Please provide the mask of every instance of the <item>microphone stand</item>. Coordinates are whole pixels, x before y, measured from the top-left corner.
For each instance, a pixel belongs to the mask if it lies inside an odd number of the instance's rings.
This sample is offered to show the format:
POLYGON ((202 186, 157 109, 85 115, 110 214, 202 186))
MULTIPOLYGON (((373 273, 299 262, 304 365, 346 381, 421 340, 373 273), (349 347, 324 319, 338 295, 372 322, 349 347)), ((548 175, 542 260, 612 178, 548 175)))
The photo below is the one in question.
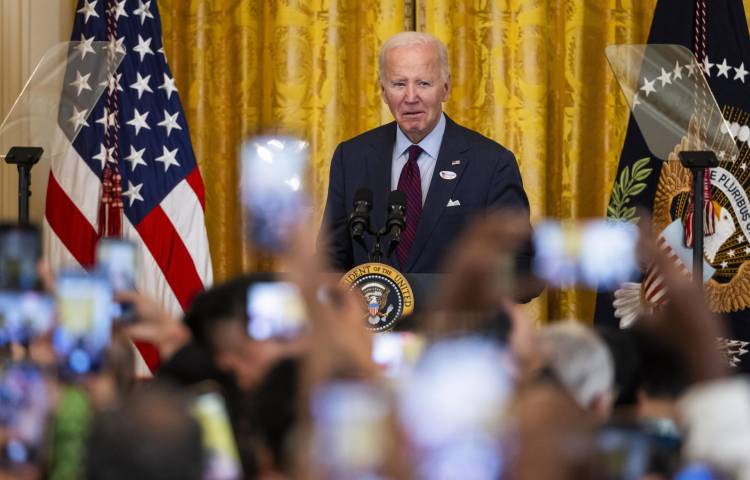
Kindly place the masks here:
POLYGON ((372 231, 368 232, 374 236, 375 240, 373 247, 369 254, 370 262, 376 262, 380 263, 382 261, 383 253, 381 245, 381 238, 384 233, 386 229, 382 228, 377 231, 372 231))
POLYGON ((24 147, 14 146, 9 151, 5 158, 7 164, 16 165, 19 173, 18 190, 18 222, 22 225, 29 225, 29 199, 31 195, 31 169, 39 160, 43 153, 43 149, 39 147, 24 147))
POLYGON ((704 235, 703 224, 704 204, 703 200, 704 178, 705 169, 718 166, 718 161, 713 151, 681 151, 678 155, 683 166, 692 171, 693 175, 693 194, 694 202, 692 227, 693 231, 693 248, 692 252, 693 270, 693 279, 696 284, 702 288, 703 284, 703 251, 704 235))

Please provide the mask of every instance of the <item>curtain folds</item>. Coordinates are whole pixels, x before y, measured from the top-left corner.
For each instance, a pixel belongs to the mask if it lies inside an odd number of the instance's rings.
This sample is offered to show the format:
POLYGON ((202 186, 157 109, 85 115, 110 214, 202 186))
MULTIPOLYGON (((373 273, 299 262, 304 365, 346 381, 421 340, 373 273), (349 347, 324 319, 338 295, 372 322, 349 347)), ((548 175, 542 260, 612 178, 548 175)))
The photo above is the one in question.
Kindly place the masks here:
MULTIPOLYGON (((516 154, 532 209, 533 220, 548 217, 566 219, 604 216, 618 162, 628 118, 627 105, 603 55, 606 44, 646 42, 656 0, 507 0, 503 1, 417 0, 416 19, 417 29, 433 33, 448 45, 454 87, 445 109, 458 121, 498 141, 516 154)), ((530 305, 535 317, 543 319, 575 318, 589 321, 593 318, 594 293, 571 289, 562 291, 551 290, 530 305)))
MULTIPOLYGON (((646 42, 655 0, 158 0, 164 27, 165 49, 178 86, 207 190, 207 221, 216 279, 225 279, 241 271, 271 268, 270 260, 242 246, 242 215, 237 198, 238 175, 236 155, 239 142, 248 135, 270 132, 300 134, 312 143, 311 187, 318 215, 324 201, 330 157, 337 143, 391 119, 381 100, 377 85, 377 53, 381 42, 407 25, 438 35, 448 46, 454 85, 445 109, 455 120, 504 144, 516 154, 531 204, 533 219, 603 217, 608 201, 627 124, 628 109, 603 55, 606 44, 646 42)), ((594 294, 575 290, 548 292, 529 307, 542 321, 571 317, 591 321, 594 294)))
POLYGON ((390 120, 388 110, 380 100, 377 85, 377 57, 379 44, 404 28, 404 0, 159 0, 163 24, 165 49, 185 110, 194 148, 206 187, 206 220, 216 280, 220 281, 243 271, 272 269, 272 259, 243 244, 243 215, 238 202, 238 170, 237 153, 241 140, 250 135, 265 133, 294 134, 311 141, 313 155, 309 186, 319 216, 327 186, 328 164, 335 147, 340 141, 390 120))

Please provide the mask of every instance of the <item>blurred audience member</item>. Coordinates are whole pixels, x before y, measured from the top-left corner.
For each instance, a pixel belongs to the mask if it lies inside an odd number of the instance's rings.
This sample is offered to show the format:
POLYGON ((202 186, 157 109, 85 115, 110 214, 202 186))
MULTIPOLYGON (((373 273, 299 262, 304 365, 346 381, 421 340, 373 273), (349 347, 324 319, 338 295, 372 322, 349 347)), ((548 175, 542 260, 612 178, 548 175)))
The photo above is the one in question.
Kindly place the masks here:
POLYGON ((188 412, 187 404, 175 392, 146 388, 129 397, 118 408, 100 413, 94 419, 88 443, 86 463, 86 478, 90 480, 198 480, 202 478, 203 454, 201 431, 197 422, 188 412))
POLYGON ((293 358, 287 358, 274 365, 258 387, 255 398, 255 407, 253 419, 257 433, 256 449, 259 466, 259 478, 269 479, 278 478, 287 478, 292 475, 294 463, 294 436, 297 420, 300 360, 293 358))
POLYGON ((581 408, 592 413, 600 421, 607 420, 611 412, 614 396, 614 369, 612 357, 605 343, 590 329, 579 323, 572 321, 556 323, 543 327, 538 334, 540 356, 543 364, 576 401, 581 408))

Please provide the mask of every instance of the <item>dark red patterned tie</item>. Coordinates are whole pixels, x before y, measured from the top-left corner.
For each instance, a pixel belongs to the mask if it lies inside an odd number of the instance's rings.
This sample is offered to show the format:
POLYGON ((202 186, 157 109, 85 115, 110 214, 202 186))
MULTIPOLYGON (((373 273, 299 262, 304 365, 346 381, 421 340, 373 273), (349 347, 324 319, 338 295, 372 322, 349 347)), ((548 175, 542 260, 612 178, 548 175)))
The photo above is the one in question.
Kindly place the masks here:
POLYGON ((411 145, 408 149, 408 159, 406 164, 403 168, 399 178, 397 189, 403 192, 406 196, 406 226, 400 237, 400 242, 397 248, 397 254, 403 269, 407 260, 410 249, 415 238, 418 225, 422 210, 422 201, 421 178, 417 160, 423 149, 417 145, 411 145))

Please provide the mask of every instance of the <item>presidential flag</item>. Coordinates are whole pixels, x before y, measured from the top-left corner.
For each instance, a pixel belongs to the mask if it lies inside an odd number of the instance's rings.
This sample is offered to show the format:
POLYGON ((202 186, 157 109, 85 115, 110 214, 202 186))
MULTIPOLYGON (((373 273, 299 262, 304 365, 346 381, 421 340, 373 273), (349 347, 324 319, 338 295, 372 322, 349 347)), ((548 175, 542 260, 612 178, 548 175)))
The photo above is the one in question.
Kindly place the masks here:
POLYGON ((212 282, 212 269, 204 218, 205 199, 203 182, 194 155, 178 90, 169 68, 163 47, 159 14, 155 0, 78 0, 72 40, 78 42, 67 70, 63 97, 74 100, 92 90, 90 70, 95 53, 92 42, 107 41, 109 51, 125 55, 116 73, 110 77, 100 98, 90 113, 61 105, 59 124, 70 140, 76 126, 81 129, 65 156, 54 158, 48 184, 44 225, 46 255, 54 268, 77 265, 87 268, 93 265, 96 242, 103 236, 122 236, 137 243, 139 254, 139 276, 136 283, 138 290, 160 301, 165 310, 179 316, 195 295, 212 282))
MULTIPOLYGON (((740 155, 734 162, 724 161, 719 154, 720 166, 707 172, 704 196, 708 203, 704 240, 704 289, 709 307, 725 319, 728 335, 718 340, 729 364, 739 370, 750 371, 750 218, 750 203, 747 192, 750 188, 750 42, 742 0, 660 0, 656 7, 648 44, 680 44, 693 52, 727 123, 724 127, 733 133, 740 155)), ((691 130, 673 149, 670 162, 663 162, 652 155, 639 128, 631 118, 621 156, 620 163, 607 212, 610 219, 636 221, 636 206, 651 210, 660 248, 673 258, 678 267, 687 272, 691 267, 689 250, 692 246, 691 216, 692 212, 692 174, 676 160, 676 151, 697 142, 697 130, 691 130)), ((614 292, 601 292, 597 298, 596 323, 625 327, 642 312, 647 311, 665 300, 665 288, 658 273, 650 269, 644 272, 643 282, 626 284, 614 292)), ((644 65, 636 94, 643 101, 659 103, 659 97, 668 97, 678 90, 692 89, 694 69, 673 60, 662 65, 644 65)))

